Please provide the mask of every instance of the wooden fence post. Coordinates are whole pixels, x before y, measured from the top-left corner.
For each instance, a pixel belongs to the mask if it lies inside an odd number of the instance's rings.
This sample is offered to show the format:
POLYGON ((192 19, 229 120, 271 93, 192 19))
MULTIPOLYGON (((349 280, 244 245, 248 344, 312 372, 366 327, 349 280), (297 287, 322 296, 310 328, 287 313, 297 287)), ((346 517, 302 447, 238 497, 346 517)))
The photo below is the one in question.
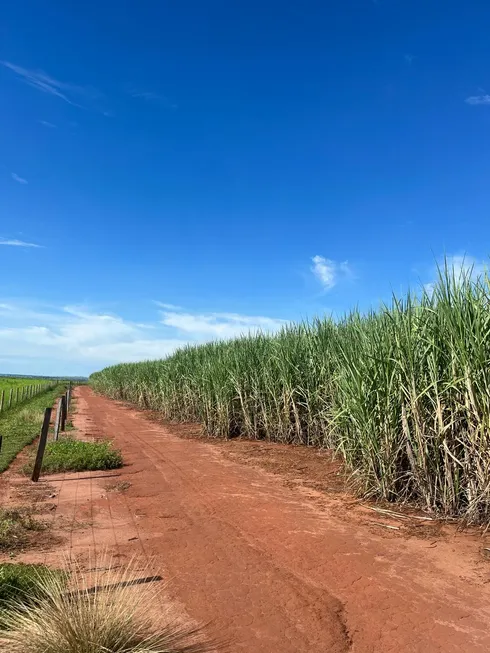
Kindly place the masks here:
POLYGON ((41 470, 44 453, 46 445, 50 422, 51 416, 51 408, 45 408, 44 418, 37 453, 32 476, 32 482, 38 482, 41 470))
POLYGON ((9 396, 9 400, 8 407, 10 408, 12 404, 13 389, 11 386, 9 396))
POLYGON ((0 397, 0 412, 4 411, 3 410, 4 404, 5 390, 2 390, 0 397))
POLYGON ((61 398, 61 424, 60 429, 63 433, 65 431, 67 414, 66 397, 64 394, 61 398))
POLYGON ((57 441, 59 437, 60 426, 60 422, 62 406, 62 398, 60 398, 58 402, 54 426, 54 440, 57 441))

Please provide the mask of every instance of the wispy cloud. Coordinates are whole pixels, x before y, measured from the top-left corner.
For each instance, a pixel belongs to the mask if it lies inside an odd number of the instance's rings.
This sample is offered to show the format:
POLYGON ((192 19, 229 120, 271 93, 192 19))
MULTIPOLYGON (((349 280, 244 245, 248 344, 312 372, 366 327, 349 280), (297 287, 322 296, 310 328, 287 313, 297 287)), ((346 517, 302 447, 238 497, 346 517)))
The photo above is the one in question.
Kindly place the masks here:
POLYGON ((470 105, 490 105, 490 95, 488 94, 483 94, 481 95, 471 96, 467 98, 466 98, 465 102, 470 105))
POLYGON ((311 271, 321 284, 325 290, 330 290, 343 278, 352 277, 352 269, 347 261, 341 262, 337 262, 319 255, 315 255, 312 259, 311 271))
POLYGON ((11 175, 12 179, 17 182, 23 184, 28 184, 28 181, 24 178, 23 178, 16 174, 17 173, 12 172, 11 175))
POLYGON ((7 61, 1 61, 2 65, 14 72, 17 75, 27 84, 41 91, 55 96, 60 98, 69 104, 76 105, 67 95, 65 91, 71 91, 77 88, 69 84, 62 82, 51 77, 42 71, 29 70, 7 61))
POLYGON ((53 129, 53 128, 57 128, 57 125, 54 124, 50 122, 43 120, 38 120, 38 123, 46 127, 53 129))
POLYGON ((410 65, 412 64, 415 58, 416 57, 412 54, 408 53, 404 55, 404 59, 407 64, 410 65))
POLYGON ((27 242, 21 240, 15 239, 8 239, 0 237, 0 245, 19 247, 32 248, 42 248, 43 246, 38 244, 27 242))
POLYGON ((15 73, 23 82, 36 89, 47 94, 57 97, 69 104, 81 108, 89 108, 104 112, 100 105, 102 94, 94 88, 89 86, 81 86, 70 83, 60 81, 41 70, 31 70, 7 61, 0 61, 1 65, 15 73))
POLYGON ((161 321, 164 325, 175 328, 200 340, 222 338, 227 339, 260 332, 273 332, 282 328, 287 322, 283 320, 261 316, 249 316, 232 313, 193 313, 181 310, 177 311, 165 311, 161 313, 161 321))
POLYGON ((165 303, 160 301, 154 300, 154 304, 160 307, 170 311, 174 310, 178 311, 182 310, 180 306, 169 303, 165 303))
POLYGON ((0 310, 2 317, 2 325, 0 329, 0 349, 3 366, 43 373, 66 373, 73 369, 75 373, 86 374, 108 364, 123 361, 133 361, 164 357, 187 343, 174 338, 157 337, 150 340, 138 326, 116 315, 95 312, 70 306, 39 311, 24 305, 16 305, 13 310, 0 310))
POLYGON ((178 108, 177 104, 166 96, 152 91, 148 91, 131 88, 127 92, 132 98, 140 99, 157 104, 164 108, 174 110, 178 108))
POLYGON ((4 371, 62 374, 86 374, 109 364, 166 357, 180 347, 219 338, 228 338, 250 332, 278 330, 284 321, 271 318, 240 315, 232 313, 198 313, 178 311, 157 312, 158 321, 136 323, 117 315, 91 309, 86 306, 68 305, 60 307, 42 306, 0 298, 0 314, 1 318, 0 337, 0 362, 4 371))

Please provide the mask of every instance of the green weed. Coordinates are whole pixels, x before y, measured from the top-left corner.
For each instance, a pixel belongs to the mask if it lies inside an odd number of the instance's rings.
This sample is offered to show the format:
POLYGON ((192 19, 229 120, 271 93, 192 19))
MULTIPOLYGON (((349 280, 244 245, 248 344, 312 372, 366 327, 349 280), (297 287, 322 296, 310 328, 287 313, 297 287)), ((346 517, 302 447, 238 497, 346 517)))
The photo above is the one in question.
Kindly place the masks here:
MULTIPOLYGON (((114 469, 122 466, 122 457, 120 451, 113 448, 109 442, 88 442, 65 437, 53 442, 49 442, 46 447, 43 461, 42 472, 46 474, 70 471, 88 471, 114 469)), ((33 465, 29 465, 26 471, 30 472, 33 465)))

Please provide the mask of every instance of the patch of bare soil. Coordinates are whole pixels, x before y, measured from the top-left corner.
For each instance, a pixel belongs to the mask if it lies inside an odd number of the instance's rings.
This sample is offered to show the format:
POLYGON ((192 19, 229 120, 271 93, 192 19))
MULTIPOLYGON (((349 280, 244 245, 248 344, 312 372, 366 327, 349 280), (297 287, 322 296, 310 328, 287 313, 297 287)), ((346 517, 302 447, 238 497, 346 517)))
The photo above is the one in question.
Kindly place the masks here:
MULTIPOLYGON (((199 424, 176 424, 165 421, 158 412, 138 411, 144 416, 168 428, 179 437, 203 441, 219 449, 224 456, 235 462, 255 466, 279 477, 286 487, 296 490, 321 507, 325 506, 345 517, 347 513, 354 512, 356 519, 363 519, 366 526, 374 530, 385 529, 386 535, 394 537, 416 537, 431 541, 433 548, 442 538, 449 538, 463 526, 455 520, 448 520, 426 512, 411 505, 391 504, 385 501, 376 502, 354 497, 349 476, 340 459, 329 450, 235 438, 228 440, 205 437, 199 424)), ((477 528, 464 528, 468 534, 476 538, 476 547, 485 559, 489 558, 490 537, 477 528)), ((129 405, 125 408, 134 410, 129 405)))

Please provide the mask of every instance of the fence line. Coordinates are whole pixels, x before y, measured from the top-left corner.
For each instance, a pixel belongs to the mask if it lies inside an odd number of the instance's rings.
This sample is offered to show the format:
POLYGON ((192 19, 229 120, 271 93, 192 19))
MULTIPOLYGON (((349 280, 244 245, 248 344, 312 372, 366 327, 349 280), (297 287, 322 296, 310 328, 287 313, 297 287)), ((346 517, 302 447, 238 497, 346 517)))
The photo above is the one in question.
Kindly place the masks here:
POLYGON ((33 397, 48 391, 60 383, 60 381, 51 381, 42 383, 32 384, 22 386, 10 387, 8 398, 7 400, 5 388, 0 392, 0 414, 11 408, 12 408, 28 401, 33 397))
MULTIPOLYGON (((49 435, 50 422, 53 408, 47 407, 45 410, 43 424, 41 430, 32 478, 32 482, 37 482, 40 477, 45 449, 49 435)), ((53 427, 53 441, 58 440, 60 431, 65 431, 67 417, 72 395, 72 385, 70 381, 68 386, 57 402, 57 409, 53 427)))

